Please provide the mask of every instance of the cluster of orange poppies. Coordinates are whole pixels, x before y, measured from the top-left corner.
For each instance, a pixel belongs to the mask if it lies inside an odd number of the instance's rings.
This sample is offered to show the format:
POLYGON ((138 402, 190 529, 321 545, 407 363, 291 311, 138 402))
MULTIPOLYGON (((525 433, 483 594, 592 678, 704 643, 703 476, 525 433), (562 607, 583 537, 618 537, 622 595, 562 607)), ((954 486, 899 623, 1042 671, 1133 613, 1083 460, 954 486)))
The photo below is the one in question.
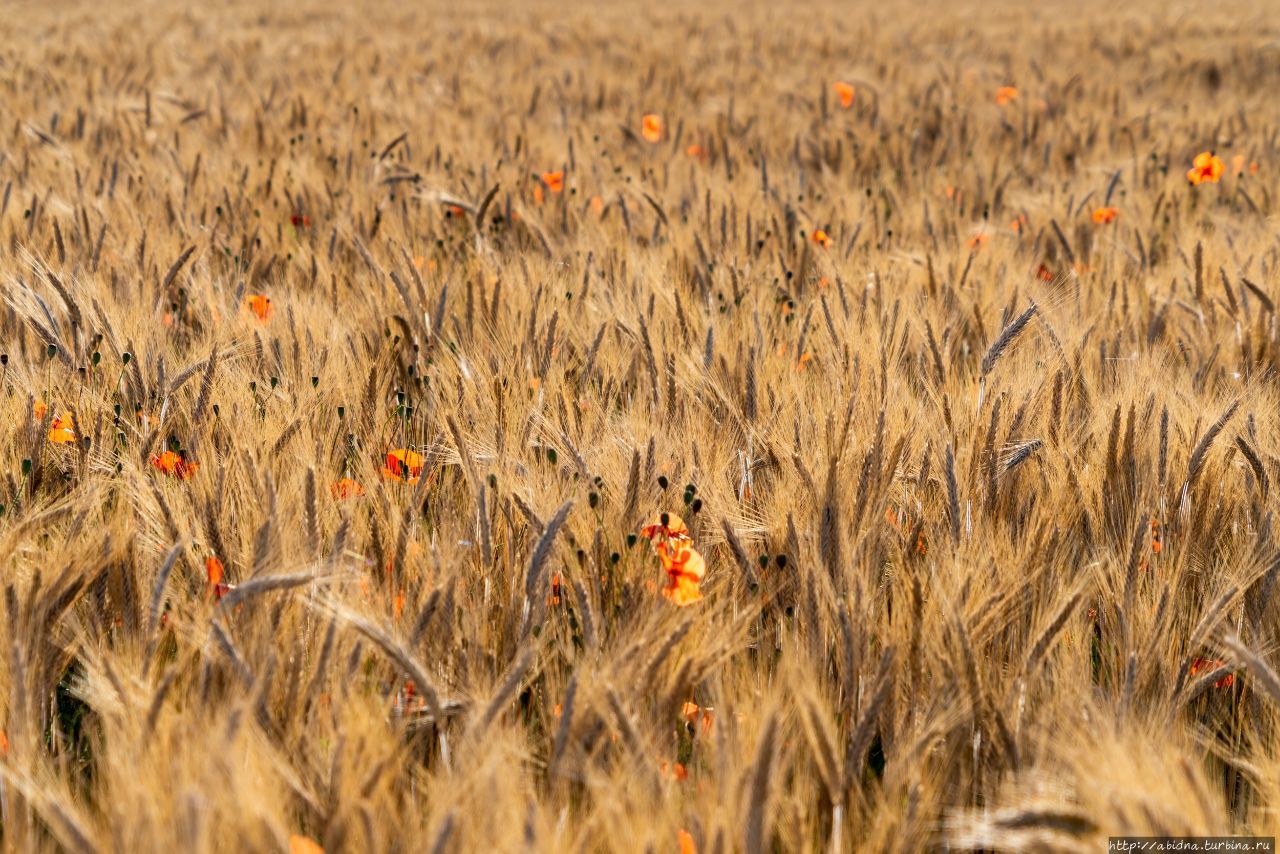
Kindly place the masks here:
POLYGON ((664 570, 667 574, 667 582, 663 588, 663 595, 679 606, 688 605, 702 598, 700 585, 706 573, 705 560, 693 546, 688 528, 680 517, 670 513, 662 513, 657 521, 641 529, 641 535, 650 540, 664 570))

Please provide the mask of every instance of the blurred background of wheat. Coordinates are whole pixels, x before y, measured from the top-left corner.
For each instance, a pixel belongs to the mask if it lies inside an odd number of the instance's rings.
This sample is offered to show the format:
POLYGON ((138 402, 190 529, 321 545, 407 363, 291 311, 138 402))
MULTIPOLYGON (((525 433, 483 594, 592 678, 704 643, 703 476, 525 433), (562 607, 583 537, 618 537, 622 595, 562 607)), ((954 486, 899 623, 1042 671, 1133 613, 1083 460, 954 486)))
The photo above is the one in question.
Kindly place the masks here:
POLYGON ((366 5, 33 4, 0 22, 0 412, 0 626, 0 813, 5 848, 28 850, 345 850, 917 850, 923 847, 1098 848, 1109 834, 1276 832, 1280 787, 1277 543, 1270 485, 1280 479, 1277 398, 1277 17, 1265 4, 1214 13, 1148 1, 1136 4, 740 8, 366 5), (663 571, 638 529, 663 511, 683 515, 708 566, 700 600, 681 608, 661 595, 663 571), (387 453, 401 447, 423 455, 416 484, 383 477, 387 453), (1219 182, 1190 186, 1185 172, 1208 149, 1226 164, 1219 182), (200 465, 188 480, 167 476, 150 462, 167 448, 200 465), (643 115, 663 117, 659 141, 644 138, 643 115), (255 295, 270 299, 265 322, 245 307, 255 295))

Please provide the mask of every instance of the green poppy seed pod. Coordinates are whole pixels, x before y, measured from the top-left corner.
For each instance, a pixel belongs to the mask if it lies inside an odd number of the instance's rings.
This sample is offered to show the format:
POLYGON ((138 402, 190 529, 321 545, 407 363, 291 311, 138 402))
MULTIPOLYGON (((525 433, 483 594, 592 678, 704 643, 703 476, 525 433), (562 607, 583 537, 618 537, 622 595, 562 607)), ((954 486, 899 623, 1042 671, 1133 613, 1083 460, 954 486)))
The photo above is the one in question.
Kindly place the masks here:
POLYGON ((96 366, 100 363, 101 355, 97 350, 92 353, 91 360, 93 365, 96 366))
POLYGON ((311 383, 314 388, 318 387, 319 380, 319 376, 311 376, 311 383))
POLYGON ((29 475, 32 469, 32 462, 30 458, 26 458, 21 461, 21 471, 24 476, 29 475))
POLYGON ((130 362, 132 357, 130 352, 126 351, 121 354, 122 364, 126 365, 130 362))
POLYGON ((49 344, 47 348, 47 357, 52 358, 56 356, 58 352, 58 347, 54 344, 49 344))

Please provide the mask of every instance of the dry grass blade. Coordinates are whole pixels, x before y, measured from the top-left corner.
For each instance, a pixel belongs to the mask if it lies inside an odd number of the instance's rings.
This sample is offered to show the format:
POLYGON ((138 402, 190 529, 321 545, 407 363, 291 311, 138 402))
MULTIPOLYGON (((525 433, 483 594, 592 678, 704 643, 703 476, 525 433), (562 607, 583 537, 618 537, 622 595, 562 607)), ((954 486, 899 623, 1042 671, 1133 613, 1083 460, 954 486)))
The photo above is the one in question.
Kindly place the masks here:
POLYGON ((546 525, 531 556, 525 582, 525 594, 527 598, 533 599, 539 589, 539 584, 543 568, 550 557, 556 536, 564 523, 573 505, 573 501, 568 501, 559 508, 546 525))
POLYGON ((749 854, 760 854, 764 851, 771 824, 769 803, 771 787, 773 780, 772 767, 775 760, 775 745, 779 723, 775 712, 765 719, 755 755, 750 781, 744 841, 744 850, 749 854))
POLYGON ((1249 671, 1265 695, 1270 698, 1273 703, 1280 705, 1280 676, 1257 654, 1244 645, 1236 635, 1229 634, 1223 638, 1223 642, 1249 671))
POLYGON ((1209 450, 1217 436, 1224 428, 1239 406, 1240 400, 1232 402, 1218 419, 1210 427, 1195 447, 1189 459, 1188 466, 1188 471, 1185 482, 1187 490, 1193 486, 1204 464, 1209 450))
POLYGON ((981 372, 984 376, 990 373, 1000 358, 1006 350, 1017 338, 1037 311, 1037 306, 1033 303, 1005 327, 991 344, 981 361, 981 372))

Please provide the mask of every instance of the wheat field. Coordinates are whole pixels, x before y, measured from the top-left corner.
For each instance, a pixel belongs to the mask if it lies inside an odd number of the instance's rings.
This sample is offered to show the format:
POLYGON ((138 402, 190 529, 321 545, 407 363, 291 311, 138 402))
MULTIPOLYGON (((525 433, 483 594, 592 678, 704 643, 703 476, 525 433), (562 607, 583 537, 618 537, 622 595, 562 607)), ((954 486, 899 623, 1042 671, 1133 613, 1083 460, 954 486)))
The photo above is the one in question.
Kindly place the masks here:
POLYGON ((1280 825, 1280 548, 1269 485, 1280 480, 1280 245, 1276 230, 1280 167, 1280 6, 1208 9, 1183 3, 810 5, 552 4, 70 2, 12 8, 0 21, 0 627, 0 831, 6 851, 734 851, 1105 850, 1109 835, 1275 834, 1280 825))

